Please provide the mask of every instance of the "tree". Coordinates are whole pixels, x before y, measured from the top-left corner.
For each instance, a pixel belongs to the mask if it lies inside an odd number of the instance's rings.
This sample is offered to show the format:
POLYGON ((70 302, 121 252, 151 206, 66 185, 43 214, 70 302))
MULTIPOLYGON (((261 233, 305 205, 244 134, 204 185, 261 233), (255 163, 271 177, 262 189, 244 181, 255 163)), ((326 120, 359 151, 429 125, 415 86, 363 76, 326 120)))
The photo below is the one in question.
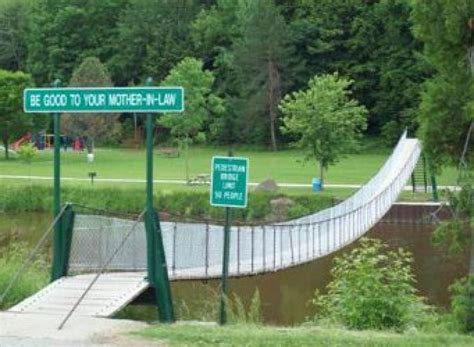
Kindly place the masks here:
POLYGON ((456 290, 453 302, 455 311, 465 312, 461 315, 465 329, 473 331, 474 327, 474 213, 473 164, 474 155, 472 150, 474 126, 474 1, 455 0, 451 1, 435 0, 430 1, 412 0, 412 20, 414 24, 414 33, 424 44, 423 55, 435 74, 425 85, 419 110, 420 136, 423 140, 424 148, 432 162, 438 170, 445 164, 459 164, 460 174, 457 183, 463 188, 459 194, 448 193, 453 214, 453 218, 438 227, 434 235, 434 242, 448 247, 451 251, 458 252, 470 249, 469 275, 465 282, 465 290, 456 290), (460 305, 465 307, 465 310, 460 310, 460 305))
POLYGON ((204 135, 202 131, 206 123, 212 117, 217 117, 225 112, 224 100, 212 93, 212 88, 214 81, 214 77, 211 72, 203 69, 203 62, 192 58, 185 58, 173 68, 161 84, 164 86, 181 86, 184 88, 185 102, 185 109, 183 113, 179 114, 165 114, 157 120, 160 125, 170 128, 171 134, 180 144, 184 150, 186 166, 185 168, 187 181, 189 181, 189 173, 188 150, 189 144, 193 141, 202 140, 204 135))
POLYGON ((28 0, 5 0, 0 2, 0 68, 13 71, 22 70, 25 68, 27 56, 27 37, 30 14, 29 12, 30 4, 28 0))
POLYGON ((427 76, 425 64, 417 57, 420 49, 420 43, 412 36, 409 19, 410 8, 406 0, 355 1, 337 0, 296 0, 289 25, 291 40, 299 59, 304 63, 304 69, 299 69, 292 78, 297 88, 301 88, 307 81, 307 76, 318 74, 337 72, 354 80, 353 95, 369 110, 368 133, 377 135, 381 133, 390 141, 396 140, 403 128, 408 127, 414 131, 416 127, 415 116, 419 100, 420 84, 427 76))
MULTIPOLYGON (((120 125, 117 114, 112 114, 82 113, 80 114, 66 114, 62 116, 61 128, 64 133, 70 136, 84 136, 88 139, 86 145, 89 154, 93 154, 95 140, 105 140, 113 138, 120 130, 120 125)), ((107 70, 100 60, 94 57, 90 57, 85 59, 81 64, 74 72, 69 85, 71 87, 109 87, 113 85, 107 70)))
POLYGON ((272 149, 277 151, 278 120, 279 122, 278 105, 285 89, 285 81, 283 74, 289 63, 290 51, 288 32, 286 22, 279 9, 272 0, 260 0, 249 7, 250 12, 246 20, 242 20, 242 37, 234 42, 233 46, 234 56, 233 69, 237 76, 238 97, 235 107, 240 124, 240 128, 244 131, 245 137, 262 142, 269 137, 272 149))
MULTIPOLYGON (((241 130, 246 121, 239 120, 243 113, 237 111, 240 98, 239 74, 235 72, 235 51, 233 45, 243 37, 244 24, 252 14, 256 3, 254 0, 217 0, 215 5, 208 9, 200 12, 192 24, 192 38, 196 53, 205 63, 205 67, 211 69, 216 77, 215 90, 220 95, 225 95, 226 100, 235 107, 229 107, 226 113, 212 121, 212 130, 209 135, 211 139, 217 142, 226 144, 241 141, 249 141, 248 133, 241 130)), ((253 120, 243 128, 252 128, 258 120, 253 120)))
POLYGON ((31 23, 29 27, 27 41, 28 54, 27 69, 32 75, 37 85, 49 84, 54 80, 58 78, 64 81, 70 80, 73 71, 85 58, 94 56, 105 62, 116 52, 129 42, 122 42, 117 39, 117 24, 122 12, 127 6, 129 0, 85 0, 81 1, 59 0, 39 0, 33 2, 31 10, 31 23))
POLYGON ((5 158, 9 159, 9 152, 8 150, 9 144, 14 138, 24 134, 26 131, 31 130, 33 123, 31 115, 24 114, 22 111, 22 102, 23 90, 33 84, 30 76, 22 72, 11 72, 3 70, 0 70, 0 137, 5 149, 5 158))
POLYGON ((110 56, 107 64, 111 72, 112 78, 117 85, 125 85, 129 83, 137 84, 152 75, 155 80, 161 80, 166 77, 173 66, 187 56, 193 55, 190 34, 192 20, 199 11, 198 0, 130 0, 129 6, 125 7, 118 23, 117 34, 118 32, 117 44, 113 44, 114 54, 110 56))
MULTIPOLYGON (((412 20, 414 24, 414 33, 424 44, 423 55, 435 75, 425 85, 419 110, 420 134, 426 152, 437 167, 451 163, 457 164, 463 150, 467 133, 474 116, 474 2, 461 0, 449 1, 437 0, 429 1, 413 0, 412 20)), ((466 162, 472 162, 474 153, 470 152, 466 162)))
POLYGON ((366 108, 350 97, 351 93, 349 89, 353 81, 340 77, 336 74, 316 76, 309 81, 307 90, 298 91, 285 96, 280 105, 280 109, 284 115, 282 131, 291 134, 297 138, 295 145, 305 150, 307 159, 316 159, 320 165, 320 177, 322 181, 324 177, 323 172, 331 165, 338 161, 347 151, 352 150, 357 145, 357 141, 366 126, 367 112, 366 108))

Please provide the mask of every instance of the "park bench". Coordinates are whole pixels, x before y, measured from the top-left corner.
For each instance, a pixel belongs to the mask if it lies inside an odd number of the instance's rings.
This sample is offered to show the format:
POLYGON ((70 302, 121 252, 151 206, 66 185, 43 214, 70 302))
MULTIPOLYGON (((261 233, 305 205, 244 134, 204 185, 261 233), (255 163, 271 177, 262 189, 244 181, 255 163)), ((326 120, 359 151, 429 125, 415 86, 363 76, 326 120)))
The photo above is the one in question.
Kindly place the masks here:
POLYGON ((158 149, 158 154, 162 155, 166 157, 173 158, 179 157, 180 155, 179 149, 170 147, 166 147, 168 148, 162 148, 158 149))
POLYGON ((210 174, 199 174, 189 179, 188 184, 191 185, 210 184, 211 179, 210 178, 210 174))

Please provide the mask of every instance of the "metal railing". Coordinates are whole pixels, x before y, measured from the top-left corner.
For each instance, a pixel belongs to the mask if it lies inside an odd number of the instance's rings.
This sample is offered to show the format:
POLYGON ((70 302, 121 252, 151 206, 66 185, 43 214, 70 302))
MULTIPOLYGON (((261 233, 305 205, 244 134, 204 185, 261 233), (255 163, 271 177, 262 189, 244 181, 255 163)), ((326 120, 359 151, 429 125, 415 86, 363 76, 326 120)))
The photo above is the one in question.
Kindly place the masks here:
MULTIPOLYGON (((365 233, 382 218, 396 200, 415 167, 421 152, 420 143, 415 139, 407 139, 405 133, 395 148, 393 153, 376 175, 351 197, 337 205, 311 215, 286 222, 266 225, 238 226, 231 227, 229 272, 230 276, 242 276, 275 271, 301 264, 334 252, 353 242, 365 233)), ((221 276, 223 233, 223 226, 207 223, 162 222, 161 226, 170 279, 185 279, 216 278, 221 276)), ((81 272, 94 271, 101 267, 102 259, 107 259, 111 249, 115 249, 132 221, 89 215, 76 215, 70 266, 71 271, 81 272)), ((146 271, 145 238, 144 226, 142 222, 108 267, 108 271, 146 271)))

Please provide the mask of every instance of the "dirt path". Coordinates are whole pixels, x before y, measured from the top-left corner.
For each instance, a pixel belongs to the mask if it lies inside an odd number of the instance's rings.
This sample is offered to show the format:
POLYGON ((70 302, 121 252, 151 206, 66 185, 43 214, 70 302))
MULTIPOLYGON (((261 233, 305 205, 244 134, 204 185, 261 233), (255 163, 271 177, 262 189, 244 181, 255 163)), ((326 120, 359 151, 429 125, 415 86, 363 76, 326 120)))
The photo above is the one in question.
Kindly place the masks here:
POLYGON ((55 315, 31 314, 0 312, 0 347, 13 346, 31 347, 54 346, 67 347, 65 346, 94 347, 98 346, 149 347, 164 346, 163 343, 154 342, 130 335, 128 333, 140 330, 146 327, 147 323, 125 320, 119 320, 102 318, 82 317, 73 317, 62 330, 56 330, 63 317, 55 315))

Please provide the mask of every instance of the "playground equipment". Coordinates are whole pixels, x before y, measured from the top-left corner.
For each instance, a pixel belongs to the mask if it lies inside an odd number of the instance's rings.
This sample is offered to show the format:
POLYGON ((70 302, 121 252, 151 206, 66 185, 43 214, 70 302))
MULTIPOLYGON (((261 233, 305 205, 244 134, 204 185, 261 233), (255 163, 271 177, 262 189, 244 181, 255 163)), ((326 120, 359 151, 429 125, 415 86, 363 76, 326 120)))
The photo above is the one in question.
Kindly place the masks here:
POLYGON ((32 134, 29 132, 25 134, 12 143, 11 148, 15 151, 17 151, 20 147, 20 146, 26 142, 30 141, 32 137, 32 134))
MULTIPOLYGON (((110 316, 151 286, 154 281, 144 279, 149 268, 147 230, 146 214, 126 218, 78 205, 68 205, 59 212, 60 217, 56 222, 62 225, 63 237, 55 247, 55 255, 61 260, 56 263, 57 280, 41 291, 11 309, 15 312, 37 312, 62 314, 68 317, 76 310, 77 314, 96 316, 110 316)), ((282 270, 308 262, 336 251, 360 238, 380 220, 395 201, 415 168, 421 152, 419 140, 407 138, 406 132, 400 139, 392 154, 377 174, 348 199, 332 207, 301 218, 285 222, 265 225, 233 226, 230 231, 230 252, 229 275, 234 277, 252 275, 282 270)), ((152 229, 162 237, 168 266, 167 274, 171 280, 220 278, 221 274, 223 238, 222 226, 202 223, 161 222, 161 229, 152 229)))

